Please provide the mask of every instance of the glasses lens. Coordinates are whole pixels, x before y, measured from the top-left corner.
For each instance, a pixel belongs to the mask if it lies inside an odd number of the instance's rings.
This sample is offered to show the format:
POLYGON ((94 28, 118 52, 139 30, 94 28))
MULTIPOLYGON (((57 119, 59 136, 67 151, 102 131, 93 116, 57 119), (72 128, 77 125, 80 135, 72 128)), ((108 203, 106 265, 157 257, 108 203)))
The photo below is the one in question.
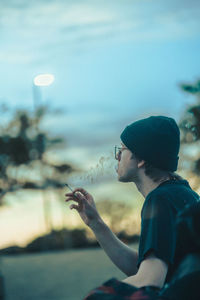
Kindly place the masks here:
POLYGON ((120 160, 121 156, 121 149, 119 149, 117 155, 117 159, 120 160))
POLYGON ((119 160, 121 155, 121 151, 120 147, 116 146, 115 147, 115 159, 118 160, 119 160))
POLYGON ((115 146, 115 158, 117 161, 118 157, 117 159, 118 151, 118 146, 115 146))

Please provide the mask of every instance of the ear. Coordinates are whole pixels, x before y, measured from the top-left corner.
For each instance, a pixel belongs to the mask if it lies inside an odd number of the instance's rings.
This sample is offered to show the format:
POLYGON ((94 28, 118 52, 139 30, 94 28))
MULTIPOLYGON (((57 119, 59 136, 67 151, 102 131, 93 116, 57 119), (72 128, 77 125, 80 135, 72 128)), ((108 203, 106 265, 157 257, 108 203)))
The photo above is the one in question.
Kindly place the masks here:
POLYGON ((142 160, 138 162, 138 168, 140 168, 144 166, 145 162, 146 161, 142 160))

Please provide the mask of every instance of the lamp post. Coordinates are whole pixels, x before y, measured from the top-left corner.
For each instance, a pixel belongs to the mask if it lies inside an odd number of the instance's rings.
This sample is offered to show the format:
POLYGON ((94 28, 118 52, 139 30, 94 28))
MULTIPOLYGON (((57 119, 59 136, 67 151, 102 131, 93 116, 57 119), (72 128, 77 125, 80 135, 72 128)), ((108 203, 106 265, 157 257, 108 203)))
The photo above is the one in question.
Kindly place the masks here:
MULTIPOLYGON (((42 103, 42 94, 41 87, 50 86, 54 81, 54 76, 51 74, 40 74, 36 76, 35 76, 33 80, 33 97, 34 109, 37 114, 37 109, 42 103)), ((47 230, 52 229, 52 225, 49 219, 49 209, 50 209, 48 201, 49 201, 49 196, 48 198, 44 192, 43 193, 43 207, 44 217, 46 228, 47 230)), ((36 126, 36 131, 39 135, 39 129, 37 125, 36 126)), ((40 171, 42 175, 43 173, 43 169, 42 167, 40 171)))

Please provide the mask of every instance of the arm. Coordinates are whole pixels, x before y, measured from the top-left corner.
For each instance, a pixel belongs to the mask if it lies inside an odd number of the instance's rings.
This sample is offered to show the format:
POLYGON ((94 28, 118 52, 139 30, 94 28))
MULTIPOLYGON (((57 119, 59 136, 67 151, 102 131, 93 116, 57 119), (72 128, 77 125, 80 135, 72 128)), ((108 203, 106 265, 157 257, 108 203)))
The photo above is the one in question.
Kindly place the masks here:
POLYGON ((152 253, 151 255, 147 256, 147 258, 141 262, 139 269, 136 275, 127 278, 122 281, 124 282, 133 285, 136 287, 149 286, 155 286, 161 288, 163 287, 167 273, 168 269, 168 266, 163 260, 159 259, 152 253))
POLYGON ((104 220, 100 219, 98 221, 90 225, 90 227, 94 233, 100 245, 115 265, 123 272, 127 275, 130 276, 136 274, 138 270, 137 266, 138 254, 137 252, 133 250, 117 238, 117 237, 103 221, 104 220))
POLYGON ((66 194, 67 198, 66 201, 74 200, 78 205, 73 204, 69 207, 72 209, 76 209, 84 222, 88 226, 89 226, 94 233, 99 243, 104 250, 108 256, 117 267, 128 276, 136 274, 137 270, 137 264, 138 256, 137 252, 133 250, 120 241, 116 236, 103 221, 98 212, 93 198, 88 192, 81 188, 77 188, 71 193, 66 194))

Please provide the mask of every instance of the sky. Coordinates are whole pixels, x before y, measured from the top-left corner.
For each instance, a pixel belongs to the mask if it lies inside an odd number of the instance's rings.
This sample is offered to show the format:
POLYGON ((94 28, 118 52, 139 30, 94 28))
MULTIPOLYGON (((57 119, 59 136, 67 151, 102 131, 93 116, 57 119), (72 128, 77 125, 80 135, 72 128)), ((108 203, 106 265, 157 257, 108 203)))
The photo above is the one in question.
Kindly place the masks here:
MULTIPOLYGON (((0 102, 9 105, 11 109, 24 108, 30 110, 34 109, 33 90, 33 78, 40 73, 50 73, 54 75, 56 81, 50 86, 41 88, 41 103, 62 110, 63 114, 58 117, 47 118, 42 126, 54 136, 61 135, 67 140, 67 147, 58 154, 52 153, 52 155, 60 155, 77 166, 82 168, 85 173, 92 172, 102 156, 109 157, 109 163, 106 168, 113 171, 115 162, 111 158, 114 145, 120 143, 119 136, 124 127, 134 121, 143 117, 161 114, 173 117, 178 121, 187 105, 195 99, 184 94, 179 87, 182 82, 193 82, 200 78, 200 5, 198 0, 187 1, 183 0, 126 0, 104 1, 88 0, 82 1, 76 0, 70 1, 56 0, 49 1, 1 0, 0 5, 0 102)), ((30 200, 19 201, 13 200, 11 207, 3 209, 0 213, 1 218, 0 226, 6 226, 7 230, 0 234, 2 246, 13 243, 25 243, 30 237, 42 231, 40 224, 41 217, 36 204, 31 208, 32 216, 27 215, 27 209, 30 205, 30 200), (25 215, 33 221, 29 229, 22 229, 27 222, 25 215), (16 217, 21 215, 20 222, 16 217)), ((108 181, 111 187, 106 189, 108 196, 114 198, 120 193, 118 187, 124 191, 124 186, 116 182, 116 177, 110 170, 109 177, 102 176, 100 190, 107 186, 108 181)), ((99 184, 94 186, 88 184, 89 188, 98 196, 99 184)), ((128 198, 132 199, 131 193, 127 187, 128 198)), ((76 186, 79 182, 73 179, 72 183, 76 186)), ((87 182, 83 181, 82 185, 87 186, 87 182)), ((4 117, 1 122, 6 122, 4 117)))

